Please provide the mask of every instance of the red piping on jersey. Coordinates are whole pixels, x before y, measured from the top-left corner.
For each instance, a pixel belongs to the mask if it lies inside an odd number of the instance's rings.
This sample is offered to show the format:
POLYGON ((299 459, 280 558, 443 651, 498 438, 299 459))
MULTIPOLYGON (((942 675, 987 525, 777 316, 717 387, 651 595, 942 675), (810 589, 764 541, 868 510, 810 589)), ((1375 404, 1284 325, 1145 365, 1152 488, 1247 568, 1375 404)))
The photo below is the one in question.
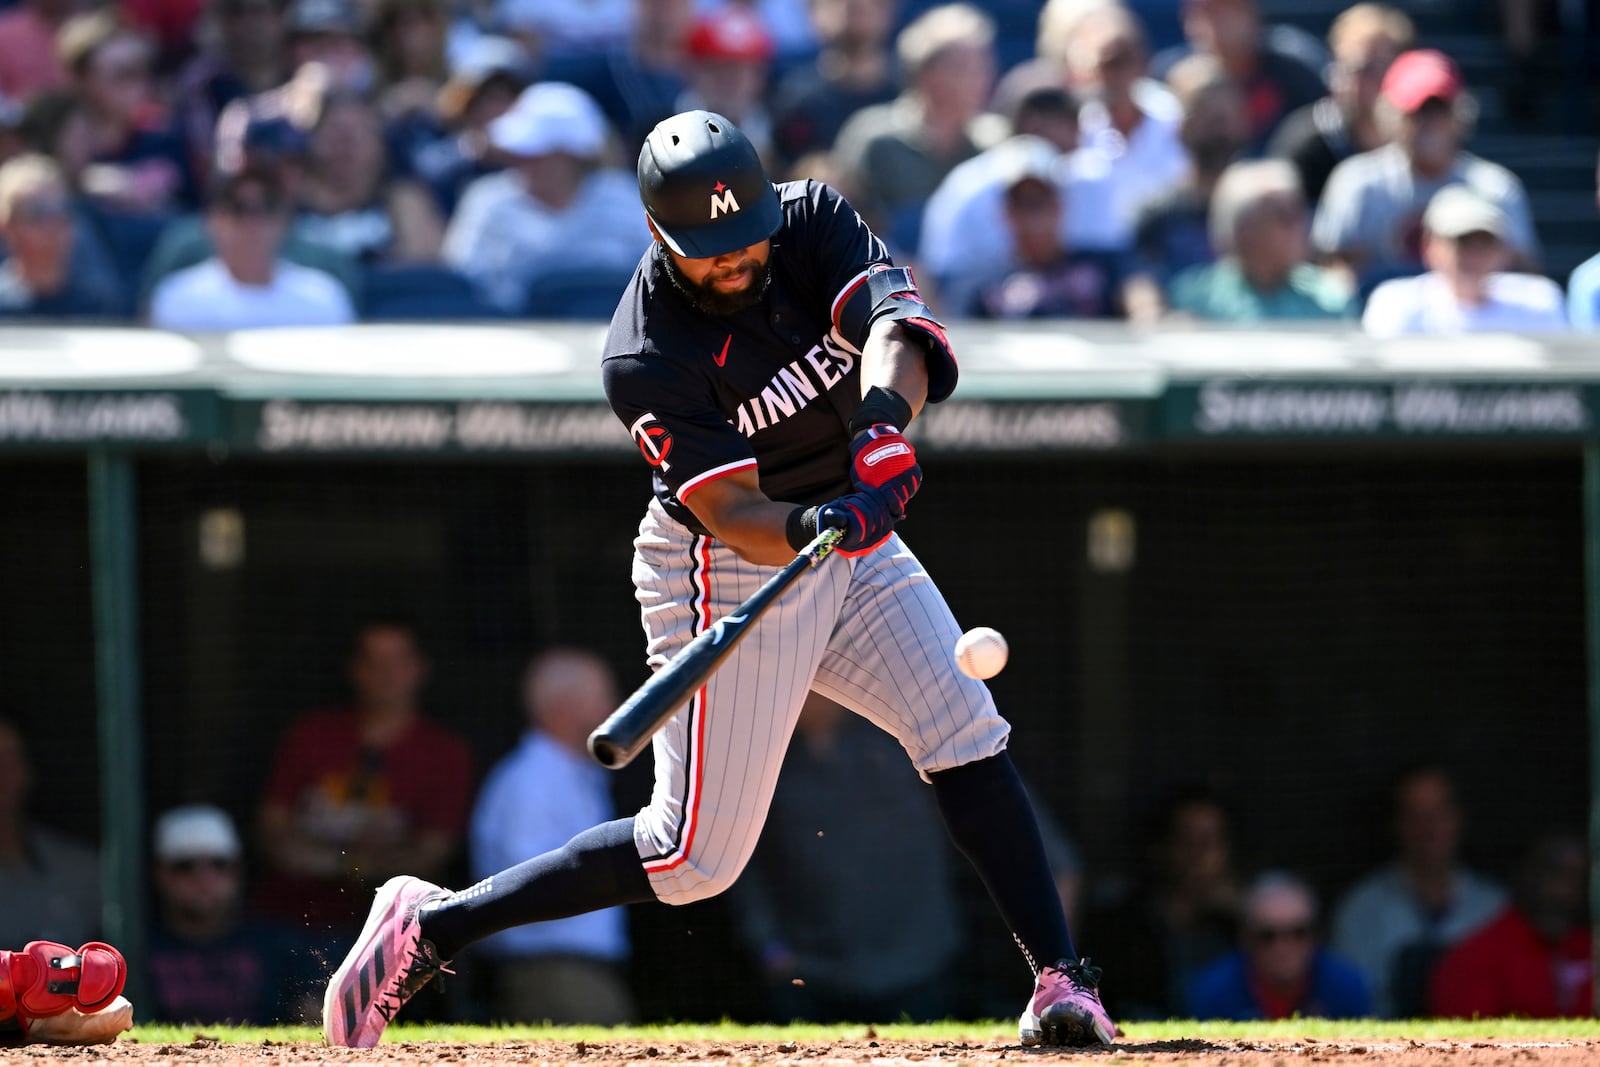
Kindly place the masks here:
POLYGON ((830 311, 831 320, 835 329, 839 329, 839 315, 841 309, 859 287, 864 284, 871 270, 870 266, 849 280, 833 301, 830 311))
MULTIPOLYGON (((720 466, 695 476, 684 483, 676 494, 680 502, 686 502, 689 495, 703 485, 744 469, 755 468, 759 462, 752 457, 720 466)), ((709 617, 704 624, 709 625, 709 617)))
MULTIPOLYGON (((696 693, 691 703, 690 728, 693 755, 689 763, 689 773, 680 835, 681 845, 660 860, 644 864, 647 873, 672 871, 688 858, 698 826, 698 809, 703 778, 704 745, 707 687, 703 685, 696 693)), ((711 626, 710 607, 711 577, 710 537, 701 537, 697 546, 697 564, 695 581, 699 594, 696 606, 696 636, 711 626)))

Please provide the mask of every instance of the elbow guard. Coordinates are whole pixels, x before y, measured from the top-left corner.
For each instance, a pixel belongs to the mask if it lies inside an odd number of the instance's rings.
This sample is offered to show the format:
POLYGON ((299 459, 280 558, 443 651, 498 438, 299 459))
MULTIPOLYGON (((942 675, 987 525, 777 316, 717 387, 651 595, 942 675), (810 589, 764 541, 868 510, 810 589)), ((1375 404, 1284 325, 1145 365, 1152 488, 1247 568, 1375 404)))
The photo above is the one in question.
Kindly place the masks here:
POLYGON ((874 264, 846 287, 834 304, 834 326, 840 337, 859 351, 866 341, 874 324, 883 319, 894 321, 917 336, 926 347, 930 402, 942 401, 954 391, 958 375, 958 365, 944 328, 921 298, 911 268, 874 264))

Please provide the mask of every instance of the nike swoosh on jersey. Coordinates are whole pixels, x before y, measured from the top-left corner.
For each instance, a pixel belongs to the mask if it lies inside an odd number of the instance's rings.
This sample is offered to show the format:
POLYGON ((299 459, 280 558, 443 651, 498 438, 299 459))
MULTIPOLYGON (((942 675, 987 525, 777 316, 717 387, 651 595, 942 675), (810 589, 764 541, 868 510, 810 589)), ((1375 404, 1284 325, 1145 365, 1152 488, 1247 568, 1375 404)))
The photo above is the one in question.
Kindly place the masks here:
POLYGON ((728 354, 729 346, 731 343, 731 333, 725 341, 720 353, 713 357, 715 364, 719 367, 724 366, 728 354))

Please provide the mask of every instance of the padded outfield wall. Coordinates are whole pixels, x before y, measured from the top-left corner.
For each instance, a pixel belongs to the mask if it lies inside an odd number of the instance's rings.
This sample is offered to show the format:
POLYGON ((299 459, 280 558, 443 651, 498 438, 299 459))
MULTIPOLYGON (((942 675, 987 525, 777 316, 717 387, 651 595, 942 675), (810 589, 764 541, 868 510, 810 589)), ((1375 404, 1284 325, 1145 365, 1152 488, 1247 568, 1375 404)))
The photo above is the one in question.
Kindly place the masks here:
MULTIPOLYGON (((1094 884, 1138 873, 1146 819, 1171 788, 1205 782, 1234 803, 1242 866, 1293 866, 1332 893, 1383 855, 1380 791, 1401 764, 1435 758, 1459 774, 1469 813, 1468 858, 1502 875, 1530 830, 1587 820, 1590 768, 1585 473, 1600 422, 1600 362, 1583 343, 1502 338, 1380 345, 1342 333, 1167 333, 960 326, 963 390, 913 427, 929 478, 902 532, 936 576, 963 625, 996 625, 1012 641, 1012 663, 991 685, 1017 732, 1013 751, 1033 790, 1082 848, 1094 884)), ((482 769, 510 746, 519 727, 516 676, 529 653, 559 640, 600 650, 629 688, 643 677, 642 639, 628 577, 629 545, 648 491, 646 467, 599 395, 595 327, 491 327, 259 332, 192 339, 144 331, 0 331, 0 708, 28 726, 41 781, 78 783, 50 797, 52 821, 105 844, 112 885, 137 879, 147 814, 185 800, 218 801, 247 823, 276 737, 296 711, 340 696, 339 658, 348 628, 366 613, 401 611, 419 620, 435 666, 426 706, 472 741, 482 769)), ((686 955, 728 979, 702 990, 652 989, 645 1009, 682 1018, 741 1012, 727 914, 716 903, 635 913, 641 963, 686 955)), ((974 983, 1015 976, 1003 936, 969 884, 981 952, 974 983)), ((649 771, 636 766, 618 777, 623 809, 645 800, 649 771)))

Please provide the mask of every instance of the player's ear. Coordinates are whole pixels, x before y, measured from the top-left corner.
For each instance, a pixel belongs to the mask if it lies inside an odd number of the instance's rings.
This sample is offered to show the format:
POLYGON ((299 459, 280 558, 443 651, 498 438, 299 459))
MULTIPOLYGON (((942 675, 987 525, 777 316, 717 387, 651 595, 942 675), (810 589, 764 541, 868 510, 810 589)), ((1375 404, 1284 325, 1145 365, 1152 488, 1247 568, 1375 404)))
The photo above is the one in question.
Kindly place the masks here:
POLYGON ((658 243, 663 243, 661 236, 654 223, 646 212, 646 220, 647 226, 654 240, 658 243))

